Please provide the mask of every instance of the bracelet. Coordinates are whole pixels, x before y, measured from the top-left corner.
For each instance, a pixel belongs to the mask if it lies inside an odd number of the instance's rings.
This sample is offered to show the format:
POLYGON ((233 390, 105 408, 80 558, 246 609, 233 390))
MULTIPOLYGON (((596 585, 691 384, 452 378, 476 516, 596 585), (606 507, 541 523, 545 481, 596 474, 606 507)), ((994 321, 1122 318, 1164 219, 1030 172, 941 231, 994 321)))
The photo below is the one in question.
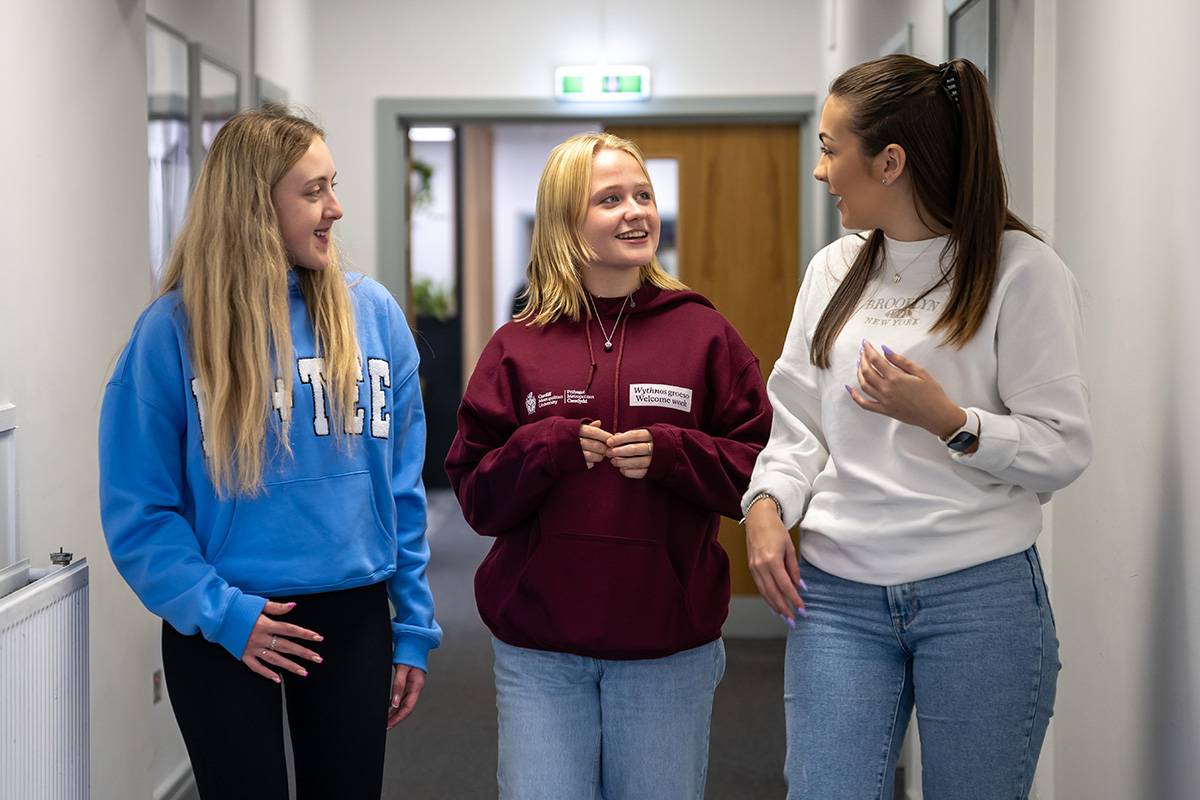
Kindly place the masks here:
MULTIPOLYGON (((764 498, 770 499, 774 505, 781 520, 783 519, 783 512, 782 507, 778 499, 768 492, 762 491, 755 495, 747 505, 746 509, 748 513, 752 506, 760 500, 764 498)), ((738 523, 744 525, 746 521, 745 515, 738 523)))

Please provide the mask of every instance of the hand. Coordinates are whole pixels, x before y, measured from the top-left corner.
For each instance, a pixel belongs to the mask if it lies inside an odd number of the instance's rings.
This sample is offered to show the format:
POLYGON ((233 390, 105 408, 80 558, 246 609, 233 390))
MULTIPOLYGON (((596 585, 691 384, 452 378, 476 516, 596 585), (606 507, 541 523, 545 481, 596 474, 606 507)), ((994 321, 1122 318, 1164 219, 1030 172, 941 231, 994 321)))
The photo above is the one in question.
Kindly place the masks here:
POLYGON ((316 663, 322 663, 321 655, 292 640, 322 641, 323 637, 316 632, 294 625, 278 621, 267 615, 283 615, 293 610, 297 603, 281 603, 268 601, 253 628, 241 660, 254 672, 277 683, 281 682, 280 675, 269 668, 268 664, 284 669, 303 677, 307 676, 307 670, 283 654, 288 654, 316 663))
POLYGON ((807 614, 798 589, 801 584, 798 562, 793 542, 778 513, 774 502, 767 498, 761 498, 748 509, 745 526, 749 567, 758 590, 770 608, 782 617, 793 627, 795 622, 795 609, 802 615, 807 614))
POLYGON ((608 438, 606 455, 625 478, 640 479, 645 478, 653 457, 653 442, 651 432, 645 429, 638 429, 616 434, 608 438))
POLYGON ((881 352, 864 339, 859 359, 857 372, 860 389, 846 387, 853 401, 863 409, 890 417, 904 423, 920 427, 944 439, 965 423, 965 412, 950 400, 935 379, 915 363, 886 347, 881 352))
POLYGON ((424 684, 426 673, 421 669, 402 664, 394 664, 394 675, 387 722, 387 730, 390 730, 410 715, 415 707, 424 684))
POLYGON ((587 469, 591 469, 605 458, 607 449, 606 441, 613 435, 598 427, 602 421, 596 420, 590 423, 582 423, 580 430, 580 442, 587 469))

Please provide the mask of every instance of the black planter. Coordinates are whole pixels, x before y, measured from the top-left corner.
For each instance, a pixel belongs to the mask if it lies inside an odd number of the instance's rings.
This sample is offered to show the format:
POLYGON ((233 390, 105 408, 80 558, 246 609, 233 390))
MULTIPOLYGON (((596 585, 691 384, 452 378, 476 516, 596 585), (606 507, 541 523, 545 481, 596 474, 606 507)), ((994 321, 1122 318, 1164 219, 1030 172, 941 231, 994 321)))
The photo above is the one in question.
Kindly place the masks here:
POLYGON ((419 369, 427 426, 427 441, 423 479, 427 489, 449 487, 444 468, 445 459, 456 432, 456 415, 462 396, 462 339, 461 322, 458 316, 443 320, 418 314, 416 318, 416 341, 421 360, 419 369))

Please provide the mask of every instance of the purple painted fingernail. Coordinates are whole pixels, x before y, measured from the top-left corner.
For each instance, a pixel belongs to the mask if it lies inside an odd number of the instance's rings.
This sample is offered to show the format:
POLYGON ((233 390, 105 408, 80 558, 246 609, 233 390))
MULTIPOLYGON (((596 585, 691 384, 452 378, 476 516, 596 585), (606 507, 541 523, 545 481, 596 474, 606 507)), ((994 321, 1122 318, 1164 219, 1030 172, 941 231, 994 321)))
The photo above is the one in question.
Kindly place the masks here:
POLYGON ((797 607, 797 611, 801 616, 806 617, 809 615, 805 606, 801 605, 801 606, 797 607))
POLYGON ((849 395, 853 398, 853 392, 851 388, 848 384, 844 384, 844 387, 849 395))
POLYGON ((799 588, 804 591, 808 591, 808 586, 802 577, 798 582, 799 588))
POLYGON ((790 617, 786 615, 782 614, 778 614, 781 620, 783 620, 790 628, 795 629, 795 621, 790 617))
POLYGON ((895 355, 894 351, 884 344, 882 347, 882 351, 886 356, 890 357, 895 355))

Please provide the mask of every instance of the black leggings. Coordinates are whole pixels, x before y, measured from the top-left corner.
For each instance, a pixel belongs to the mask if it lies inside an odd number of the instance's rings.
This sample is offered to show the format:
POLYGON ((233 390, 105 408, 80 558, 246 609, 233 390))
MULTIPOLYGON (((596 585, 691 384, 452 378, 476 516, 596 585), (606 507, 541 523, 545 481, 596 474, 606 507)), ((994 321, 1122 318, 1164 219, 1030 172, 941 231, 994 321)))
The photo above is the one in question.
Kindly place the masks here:
POLYGON ((291 657, 308 670, 307 678, 267 665, 283 676, 285 692, 275 683, 256 674, 219 645, 208 642, 201 635, 183 636, 164 621, 162 640, 163 661, 172 707, 187 747, 200 796, 206 800, 288 800, 282 717, 282 694, 286 697, 299 800, 334 798, 378 800, 381 792, 391 674, 392 643, 388 601, 383 583, 330 593, 270 598, 279 602, 297 602, 295 609, 279 618, 323 634, 324 642, 306 644, 324 658, 320 665, 291 657))

